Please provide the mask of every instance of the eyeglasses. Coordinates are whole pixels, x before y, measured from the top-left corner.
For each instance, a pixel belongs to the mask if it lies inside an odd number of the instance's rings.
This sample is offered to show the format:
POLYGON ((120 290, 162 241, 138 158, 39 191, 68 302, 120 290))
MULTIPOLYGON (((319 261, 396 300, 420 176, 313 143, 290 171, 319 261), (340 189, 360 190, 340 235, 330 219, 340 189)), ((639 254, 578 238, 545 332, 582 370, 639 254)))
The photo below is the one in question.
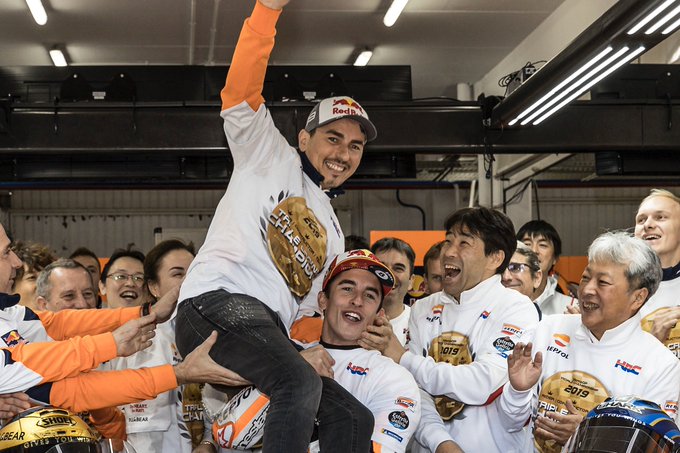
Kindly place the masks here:
POLYGON ((512 262, 510 263, 509 263, 507 268, 509 272, 514 273, 512 274, 517 274, 531 269, 529 265, 525 263, 520 263, 512 262))
POLYGON ((112 279, 116 282, 120 283, 131 279, 134 285, 138 286, 142 286, 144 282, 144 274, 136 274, 132 275, 123 273, 114 273, 106 277, 112 279))

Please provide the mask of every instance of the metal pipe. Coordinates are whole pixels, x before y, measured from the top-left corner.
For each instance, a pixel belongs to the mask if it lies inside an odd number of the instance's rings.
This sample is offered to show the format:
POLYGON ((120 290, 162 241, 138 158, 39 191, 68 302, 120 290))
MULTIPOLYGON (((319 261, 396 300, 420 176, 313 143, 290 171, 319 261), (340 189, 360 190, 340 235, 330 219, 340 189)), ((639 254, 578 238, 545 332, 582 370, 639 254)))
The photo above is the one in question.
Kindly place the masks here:
POLYGON ((210 32, 210 39, 208 55, 207 62, 208 65, 214 65, 214 56, 215 44, 217 28, 217 23, 219 15, 219 8, 221 0, 214 0, 214 6, 213 11, 212 22, 210 32))
POLYGON ((191 0, 190 9, 189 39, 189 44, 188 65, 194 65, 195 43, 196 21, 196 4, 197 0, 191 0))

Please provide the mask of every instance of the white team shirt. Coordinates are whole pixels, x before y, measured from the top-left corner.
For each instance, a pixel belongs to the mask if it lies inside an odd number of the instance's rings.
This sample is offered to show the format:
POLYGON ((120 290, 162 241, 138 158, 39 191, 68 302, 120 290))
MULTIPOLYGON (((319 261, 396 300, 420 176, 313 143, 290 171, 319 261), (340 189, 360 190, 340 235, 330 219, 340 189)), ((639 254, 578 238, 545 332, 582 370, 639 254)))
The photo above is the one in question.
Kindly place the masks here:
POLYGON ((395 318, 390 320, 391 325, 394 333, 397 338, 402 346, 406 344, 409 337, 409 332, 408 327, 411 309, 412 308, 404 304, 404 309, 400 315, 395 318))
POLYGON ((416 440, 433 452, 440 443, 447 440, 454 440, 466 452, 508 452, 519 451, 524 438, 521 432, 504 431, 499 425, 494 407, 490 403, 507 380, 507 355, 517 342, 530 335, 538 321, 538 315, 534 305, 526 296, 503 286, 499 275, 494 275, 461 295, 461 300, 457 301, 443 292, 436 293, 418 301, 412 308, 409 327, 411 340, 399 363, 411 372, 422 389, 431 395, 443 395, 466 405, 449 421, 443 422, 430 398, 422 396, 423 415, 420 427, 416 433, 416 440), (437 363, 429 356, 436 346, 441 351, 441 359, 459 363, 456 367, 448 363, 437 363))
POLYGON ((540 309, 543 316, 547 316, 555 314, 564 314, 568 305, 579 302, 575 297, 573 297, 557 292, 557 278, 553 276, 549 276, 547 280, 547 284, 541 295, 534 301, 540 309))
POLYGON ((503 427, 509 429, 520 429, 531 416, 532 422, 540 410, 561 410, 565 405, 565 398, 571 399, 583 415, 608 396, 621 396, 632 395, 655 402, 675 418, 680 390, 680 364, 673 354, 651 335, 643 331, 640 326, 641 316, 637 314, 620 325, 605 332, 600 341, 582 324, 580 315, 557 315, 545 318, 538 324, 533 341, 535 353, 541 350, 543 357, 542 373, 536 386, 525 392, 518 392, 507 382, 500 398, 493 404, 499 408, 503 427))

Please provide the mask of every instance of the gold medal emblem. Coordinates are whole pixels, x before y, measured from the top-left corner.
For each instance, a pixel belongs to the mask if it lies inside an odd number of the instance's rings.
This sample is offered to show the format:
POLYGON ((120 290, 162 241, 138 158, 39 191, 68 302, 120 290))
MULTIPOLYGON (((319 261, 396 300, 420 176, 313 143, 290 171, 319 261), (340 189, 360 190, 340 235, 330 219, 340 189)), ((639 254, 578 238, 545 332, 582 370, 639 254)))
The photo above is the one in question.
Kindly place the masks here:
POLYGON ((267 239, 270 255, 280 273, 285 280, 291 292, 298 297, 304 297, 311 288, 313 278, 322 270, 326 260, 326 231, 314 214, 307 206, 304 197, 291 197, 280 202, 269 215, 267 226, 267 239))
MULTIPOLYGON (((663 342, 666 347, 674 353, 676 357, 680 359, 680 321, 670 330, 668 338, 663 342)), ((642 320, 641 325, 642 329, 651 333, 653 320, 658 316, 670 308, 667 307, 656 310, 648 315, 642 320)))
MULTIPOLYGON (((566 407, 566 401, 571 400, 576 409, 584 416, 591 410, 606 399, 609 395, 603 384, 598 379, 587 373, 578 371, 563 371, 555 374, 543 381, 538 403, 538 414, 543 415, 547 412, 559 412, 563 414, 568 414, 566 407)), ((559 453, 562 447, 551 440, 535 439, 535 446, 541 453, 559 453)))
MULTIPOLYGON (((466 336, 456 332, 446 332, 433 340, 428 353, 436 362, 445 362, 454 365, 462 365, 472 363, 472 359, 470 351, 468 338, 466 336)), ((435 396, 434 399, 437 410, 443 420, 449 420, 462 411, 465 405, 446 396, 435 396)))

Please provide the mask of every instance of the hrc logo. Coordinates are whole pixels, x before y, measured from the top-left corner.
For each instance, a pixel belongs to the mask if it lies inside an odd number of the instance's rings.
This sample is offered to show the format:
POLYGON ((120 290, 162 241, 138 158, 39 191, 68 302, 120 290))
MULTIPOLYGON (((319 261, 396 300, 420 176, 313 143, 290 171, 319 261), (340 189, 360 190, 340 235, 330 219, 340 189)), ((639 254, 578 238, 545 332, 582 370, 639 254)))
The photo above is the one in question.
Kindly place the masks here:
POLYGON ((15 346, 25 341, 21 335, 19 334, 17 330, 11 330, 0 337, 6 344, 9 347, 15 346))
POLYGON ((480 314, 480 318, 485 319, 489 318, 490 312, 485 310, 480 314))
POLYGON ((628 373, 631 373, 635 375, 639 375, 639 374, 642 369, 640 366, 633 365, 628 363, 627 362, 620 359, 618 359, 614 367, 619 368, 624 371, 628 373))
POLYGON ((564 348, 565 347, 569 346, 570 342, 570 338, 568 335, 564 334, 554 334, 553 337, 554 342, 560 347, 564 348))
POLYGON ((365 368, 360 366, 354 365, 350 361, 346 369, 348 371, 352 374, 355 375, 364 376, 368 374, 369 368, 365 368))

